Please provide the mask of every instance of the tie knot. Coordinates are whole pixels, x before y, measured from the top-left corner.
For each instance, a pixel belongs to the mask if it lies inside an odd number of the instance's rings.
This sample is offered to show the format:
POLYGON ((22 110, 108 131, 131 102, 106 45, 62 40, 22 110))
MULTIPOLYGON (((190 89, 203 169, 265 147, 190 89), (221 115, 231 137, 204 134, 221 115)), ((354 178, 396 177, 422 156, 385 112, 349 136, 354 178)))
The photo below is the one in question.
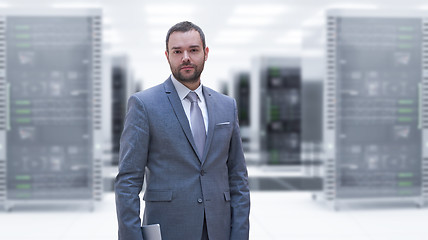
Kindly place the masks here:
POLYGON ((194 92, 189 92, 187 96, 185 97, 188 99, 193 103, 193 102, 197 102, 198 98, 197 94, 194 92))

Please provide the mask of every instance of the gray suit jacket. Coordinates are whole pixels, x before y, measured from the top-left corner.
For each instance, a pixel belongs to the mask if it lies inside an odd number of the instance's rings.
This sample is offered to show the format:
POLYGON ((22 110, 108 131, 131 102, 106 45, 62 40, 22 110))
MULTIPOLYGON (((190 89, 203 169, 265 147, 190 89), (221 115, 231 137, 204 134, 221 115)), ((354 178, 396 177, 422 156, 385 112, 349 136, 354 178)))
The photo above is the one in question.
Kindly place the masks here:
POLYGON ((249 238, 249 222, 250 200, 247 171, 241 144, 235 101, 206 87, 202 87, 209 118, 207 138, 203 156, 198 155, 186 114, 171 79, 168 79, 162 84, 131 96, 128 102, 128 110, 120 144, 120 155, 119 170, 115 184, 117 214, 119 227, 119 239, 124 240, 141 239, 140 200, 139 196, 145 176, 146 189, 144 196, 145 206, 143 224, 160 224, 163 240, 200 240, 205 214, 209 238, 213 240, 245 240, 249 238))

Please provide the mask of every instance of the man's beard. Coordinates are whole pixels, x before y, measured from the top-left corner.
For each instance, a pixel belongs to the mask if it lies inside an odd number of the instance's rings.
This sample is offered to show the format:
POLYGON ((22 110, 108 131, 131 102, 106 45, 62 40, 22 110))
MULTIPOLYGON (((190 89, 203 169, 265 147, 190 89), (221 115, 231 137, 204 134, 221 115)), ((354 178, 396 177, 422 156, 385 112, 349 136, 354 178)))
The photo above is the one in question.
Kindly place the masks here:
POLYGON ((197 65, 188 63, 189 64, 181 64, 175 71, 171 69, 174 77, 180 82, 193 83, 198 81, 202 72, 204 68, 204 62, 201 62, 203 63, 199 66, 202 67, 199 69, 197 65), (187 77, 183 76, 183 75, 181 72, 181 68, 185 66, 189 66, 193 67, 194 71, 195 72, 191 75, 187 77))

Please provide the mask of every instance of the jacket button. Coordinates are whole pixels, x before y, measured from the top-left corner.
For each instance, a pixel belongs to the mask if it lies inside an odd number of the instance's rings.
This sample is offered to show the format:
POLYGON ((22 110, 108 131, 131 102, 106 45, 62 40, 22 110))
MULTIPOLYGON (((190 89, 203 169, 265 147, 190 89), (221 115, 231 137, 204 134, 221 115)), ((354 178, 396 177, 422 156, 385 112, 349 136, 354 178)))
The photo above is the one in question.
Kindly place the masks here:
POLYGON ((197 201, 199 202, 197 203, 202 203, 204 201, 200 198, 199 197, 197 201))
POLYGON ((204 170, 201 170, 200 173, 201 176, 204 176, 205 172, 204 170))

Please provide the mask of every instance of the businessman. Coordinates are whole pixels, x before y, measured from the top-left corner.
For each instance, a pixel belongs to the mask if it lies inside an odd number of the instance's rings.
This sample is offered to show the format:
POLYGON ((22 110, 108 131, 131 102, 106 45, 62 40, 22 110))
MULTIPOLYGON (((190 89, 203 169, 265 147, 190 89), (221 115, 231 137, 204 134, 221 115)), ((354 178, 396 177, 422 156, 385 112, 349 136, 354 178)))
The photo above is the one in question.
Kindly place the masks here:
POLYGON ((132 95, 128 102, 128 110, 120 143, 120 153, 119 172, 115 181, 116 203, 120 240, 142 240, 141 224, 160 224, 162 240, 247 240, 249 236, 249 222, 250 198, 246 165, 241 144, 237 115, 236 102, 232 99, 202 85, 200 78, 209 50, 206 46, 204 33, 199 27, 189 22, 182 22, 173 26, 167 33, 165 54, 173 74, 163 83, 147 90, 132 95), (142 189, 143 180, 147 186, 143 196, 145 205, 142 223, 140 217, 140 199, 139 194, 142 189))

